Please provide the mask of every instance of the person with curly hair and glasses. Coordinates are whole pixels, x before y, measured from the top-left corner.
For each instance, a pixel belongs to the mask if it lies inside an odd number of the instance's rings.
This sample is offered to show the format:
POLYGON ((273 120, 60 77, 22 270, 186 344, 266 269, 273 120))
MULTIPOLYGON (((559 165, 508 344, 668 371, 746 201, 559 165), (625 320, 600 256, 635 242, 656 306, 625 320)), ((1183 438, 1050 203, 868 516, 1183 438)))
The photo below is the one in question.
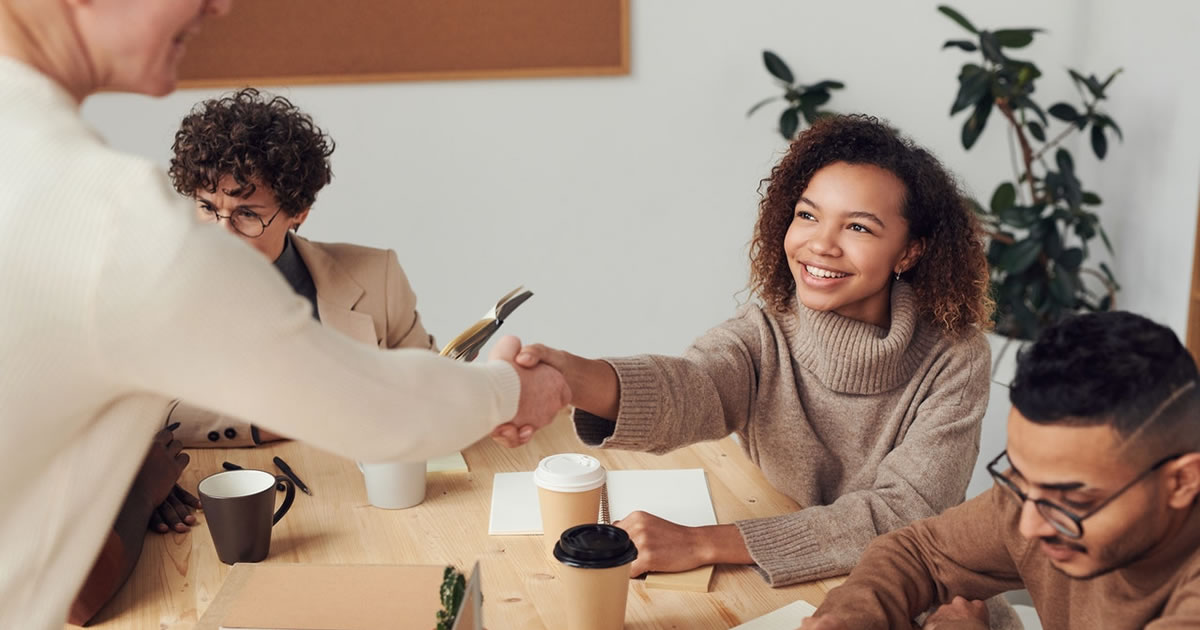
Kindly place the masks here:
MULTIPOLYGON (((219 224, 271 261, 295 292, 309 302, 314 319, 360 342, 382 348, 434 349, 434 341, 424 328, 416 308, 416 297, 393 251, 353 245, 313 242, 295 234, 311 211, 320 190, 332 180, 330 157, 335 147, 333 140, 288 99, 247 88, 197 105, 176 131, 168 173, 177 192, 194 200, 196 217, 202 222, 219 224)), ((165 423, 180 423, 174 434, 185 447, 223 447, 252 446, 284 437, 244 420, 213 412, 183 401, 172 401, 165 423)), ((187 506, 176 504, 177 512, 165 508, 162 528, 178 524, 187 506)))
POLYGON ((750 250, 751 288, 759 300, 696 340, 682 357, 642 356, 589 360, 540 345, 525 346, 516 359, 527 366, 545 362, 562 370, 572 388, 577 434, 588 445, 659 453, 733 434, 772 485, 804 507, 793 513, 707 527, 684 527, 639 511, 620 521, 640 550, 631 572, 678 572, 713 563, 754 565, 773 587, 847 574, 873 538, 962 502, 976 458, 990 381, 989 348, 981 329, 989 324, 988 271, 978 223, 952 177, 934 156, 873 117, 843 116, 822 119, 800 135, 768 177, 750 250))
POLYGON ((880 538, 870 546, 846 583, 831 592, 814 617, 803 626, 807 630, 863 630, 907 627, 915 613, 941 603, 927 627, 974 629, 989 628, 989 620, 975 600, 1026 587, 1045 630, 1135 629, 1159 630, 1200 627, 1200 376, 1193 358, 1170 329, 1127 311, 1079 315, 1044 330, 1035 342, 1020 353, 1010 395, 1007 448, 989 461, 995 487, 958 507, 880 538))

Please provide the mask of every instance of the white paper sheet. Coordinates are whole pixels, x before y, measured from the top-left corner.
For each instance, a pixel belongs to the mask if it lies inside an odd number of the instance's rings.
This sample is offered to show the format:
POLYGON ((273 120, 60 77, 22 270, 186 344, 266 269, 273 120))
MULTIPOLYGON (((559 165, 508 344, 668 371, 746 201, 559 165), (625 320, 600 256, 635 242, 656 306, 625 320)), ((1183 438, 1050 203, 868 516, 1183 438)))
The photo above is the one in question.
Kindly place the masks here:
POLYGON ((795 630, 803 620, 811 616, 817 609, 804 600, 798 600, 791 604, 737 626, 731 630, 795 630))
MULTIPOLYGON (((635 470, 609 471, 607 477, 610 517, 615 521, 623 518, 633 511, 641 510, 682 525, 691 526, 715 525, 717 521, 703 468, 678 470, 635 470)), ((518 535, 541 534, 541 524, 537 493, 531 472, 495 473, 488 533, 492 535, 518 535)))

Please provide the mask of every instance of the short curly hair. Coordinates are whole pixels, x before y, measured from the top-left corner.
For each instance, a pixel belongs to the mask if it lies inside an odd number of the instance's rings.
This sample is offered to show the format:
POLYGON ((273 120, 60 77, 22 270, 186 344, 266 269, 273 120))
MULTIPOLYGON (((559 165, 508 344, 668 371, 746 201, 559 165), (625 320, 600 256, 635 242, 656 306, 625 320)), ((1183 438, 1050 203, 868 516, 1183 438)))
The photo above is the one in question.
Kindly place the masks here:
POLYGON ((227 194, 242 197, 254 194, 257 181, 272 191, 281 210, 292 217, 313 206, 317 193, 333 179, 329 159, 335 147, 333 140, 318 127, 311 118, 282 96, 270 97, 253 88, 245 88, 236 92, 198 104, 183 120, 175 136, 169 172, 174 188, 181 194, 191 197, 201 190, 215 194, 219 180, 230 175, 239 186, 227 194))
POLYGON ((817 170, 836 162, 874 165, 893 173, 907 188, 901 211, 908 223, 910 238, 924 240, 925 247, 917 263, 901 276, 912 284, 922 313, 951 333, 961 333, 971 326, 989 327, 994 304, 989 294, 989 274, 980 223, 951 175, 931 153, 927 152, 877 118, 861 115, 825 117, 800 134, 763 184, 768 188, 759 205, 758 218, 750 248, 751 268, 750 289, 779 314, 787 312, 796 289, 783 244, 800 197, 817 170))

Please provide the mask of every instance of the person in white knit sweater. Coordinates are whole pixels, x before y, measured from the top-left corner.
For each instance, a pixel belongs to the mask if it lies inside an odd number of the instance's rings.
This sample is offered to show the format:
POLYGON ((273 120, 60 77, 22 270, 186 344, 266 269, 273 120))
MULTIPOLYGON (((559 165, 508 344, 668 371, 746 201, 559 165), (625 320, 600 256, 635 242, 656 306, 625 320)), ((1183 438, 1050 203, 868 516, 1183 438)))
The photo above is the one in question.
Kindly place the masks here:
POLYGON ((549 422, 570 397, 564 379, 554 369, 522 369, 510 363, 520 343, 510 337, 497 343, 493 361, 476 365, 453 362, 423 350, 380 351, 322 327, 312 319, 311 308, 258 253, 221 230, 195 222, 189 203, 175 194, 162 171, 149 161, 108 147, 80 117, 80 102, 100 90, 162 95, 174 90, 177 66, 189 39, 208 17, 228 12, 229 0, 0 0, 0 201, 0 461, 0 628, 60 629, 70 604, 102 547, 102 560, 124 562, 140 548, 147 520, 125 519, 109 528, 124 501, 139 504, 147 517, 170 487, 130 486, 146 448, 163 448, 162 439, 152 444, 166 401, 177 396, 223 413, 252 418, 263 426, 356 460, 420 459, 460 449, 494 430, 518 443, 549 422))

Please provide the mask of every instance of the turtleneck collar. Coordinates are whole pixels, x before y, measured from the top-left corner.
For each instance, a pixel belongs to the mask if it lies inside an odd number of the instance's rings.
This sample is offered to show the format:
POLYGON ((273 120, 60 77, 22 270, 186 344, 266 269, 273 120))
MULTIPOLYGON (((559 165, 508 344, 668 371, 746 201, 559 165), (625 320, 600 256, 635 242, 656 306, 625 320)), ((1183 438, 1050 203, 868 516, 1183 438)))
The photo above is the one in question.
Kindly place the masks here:
POLYGON ((921 320, 915 294, 908 282, 893 283, 890 299, 891 318, 890 327, 886 329, 840 315, 832 311, 815 311, 805 306, 794 297, 789 305, 790 314, 779 318, 779 323, 787 338, 793 359, 800 365, 815 375, 826 387, 837 392, 869 395, 889 391, 908 382, 915 370, 941 336, 937 330, 921 320))

